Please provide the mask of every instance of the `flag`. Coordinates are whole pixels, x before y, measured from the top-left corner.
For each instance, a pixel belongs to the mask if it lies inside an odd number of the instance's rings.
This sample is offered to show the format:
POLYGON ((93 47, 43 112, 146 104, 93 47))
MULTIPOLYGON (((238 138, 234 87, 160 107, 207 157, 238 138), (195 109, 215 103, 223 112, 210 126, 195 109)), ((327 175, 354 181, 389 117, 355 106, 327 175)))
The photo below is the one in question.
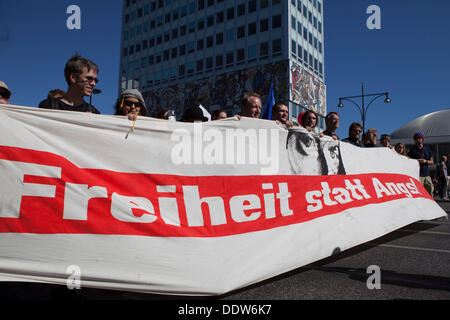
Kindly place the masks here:
POLYGON ((262 119, 266 119, 271 120, 272 118, 272 109, 275 104, 275 98, 273 86, 273 80, 271 84, 265 107, 264 112, 262 115, 262 119))
POLYGON ((210 121, 211 121, 211 114, 200 104, 199 106, 203 113, 203 116, 209 119, 207 120, 210 121))

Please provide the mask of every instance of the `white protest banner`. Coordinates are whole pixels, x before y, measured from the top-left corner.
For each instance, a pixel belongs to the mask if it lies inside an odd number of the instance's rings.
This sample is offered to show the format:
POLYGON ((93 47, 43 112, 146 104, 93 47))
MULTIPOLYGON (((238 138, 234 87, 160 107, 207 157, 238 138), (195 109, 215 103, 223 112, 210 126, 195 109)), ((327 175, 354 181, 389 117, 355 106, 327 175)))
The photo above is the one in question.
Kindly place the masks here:
POLYGON ((124 117, 0 105, 0 281, 27 281, 66 284, 69 272, 76 286, 167 294, 194 295, 213 295, 229 292, 308 264, 374 239, 414 222, 442 217, 445 213, 428 194, 418 180, 418 164, 386 148, 360 149, 348 144, 314 136, 300 128, 287 130, 270 121, 244 118, 200 123, 183 123, 139 117, 131 134, 125 139, 132 123, 124 117))

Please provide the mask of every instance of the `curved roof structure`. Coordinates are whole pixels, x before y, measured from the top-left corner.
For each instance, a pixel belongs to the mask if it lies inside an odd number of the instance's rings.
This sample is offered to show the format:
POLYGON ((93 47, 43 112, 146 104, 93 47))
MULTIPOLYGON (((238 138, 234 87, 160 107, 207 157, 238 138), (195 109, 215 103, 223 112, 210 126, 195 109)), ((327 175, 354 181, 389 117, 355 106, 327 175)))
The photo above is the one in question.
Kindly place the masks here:
POLYGON ((415 132, 420 132, 424 135, 426 143, 450 143, 450 109, 446 109, 422 116, 413 120, 396 130, 391 135, 391 140, 409 140, 412 144, 413 142, 412 138, 415 132))

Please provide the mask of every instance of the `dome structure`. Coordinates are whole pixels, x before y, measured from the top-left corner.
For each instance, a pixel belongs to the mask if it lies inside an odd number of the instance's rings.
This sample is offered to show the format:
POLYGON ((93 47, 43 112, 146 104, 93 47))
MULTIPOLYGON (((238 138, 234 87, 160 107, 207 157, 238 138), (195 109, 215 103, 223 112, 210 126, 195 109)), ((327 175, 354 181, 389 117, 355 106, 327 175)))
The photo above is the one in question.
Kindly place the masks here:
POLYGON ((414 145, 413 135, 417 132, 421 132, 424 137, 424 144, 431 148, 434 154, 434 165, 429 168, 433 173, 436 169, 436 165, 440 160, 442 155, 446 155, 450 154, 450 109, 445 109, 422 116, 413 120, 396 130, 390 135, 391 139, 391 144, 394 145, 401 142, 406 145, 407 149, 414 145))
POLYGON ((391 140, 392 142, 396 141, 411 144, 413 144, 413 134, 420 131, 424 136, 425 143, 430 144, 450 143, 450 109, 445 109, 422 116, 413 120, 394 131, 391 135, 391 140))

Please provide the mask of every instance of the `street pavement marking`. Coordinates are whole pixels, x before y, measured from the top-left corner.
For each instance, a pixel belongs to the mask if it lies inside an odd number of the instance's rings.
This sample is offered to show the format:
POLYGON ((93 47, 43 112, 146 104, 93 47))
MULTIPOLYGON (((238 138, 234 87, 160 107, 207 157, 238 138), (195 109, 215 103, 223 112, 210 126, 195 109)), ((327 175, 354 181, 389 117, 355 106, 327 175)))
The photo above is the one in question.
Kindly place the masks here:
POLYGON ((450 250, 441 249, 425 248, 408 246, 394 245, 377 243, 375 242, 370 242, 366 245, 385 247, 392 248, 404 249, 408 249, 424 251, 434 252, 445 253, 449 253, 450 255, 450 250))

